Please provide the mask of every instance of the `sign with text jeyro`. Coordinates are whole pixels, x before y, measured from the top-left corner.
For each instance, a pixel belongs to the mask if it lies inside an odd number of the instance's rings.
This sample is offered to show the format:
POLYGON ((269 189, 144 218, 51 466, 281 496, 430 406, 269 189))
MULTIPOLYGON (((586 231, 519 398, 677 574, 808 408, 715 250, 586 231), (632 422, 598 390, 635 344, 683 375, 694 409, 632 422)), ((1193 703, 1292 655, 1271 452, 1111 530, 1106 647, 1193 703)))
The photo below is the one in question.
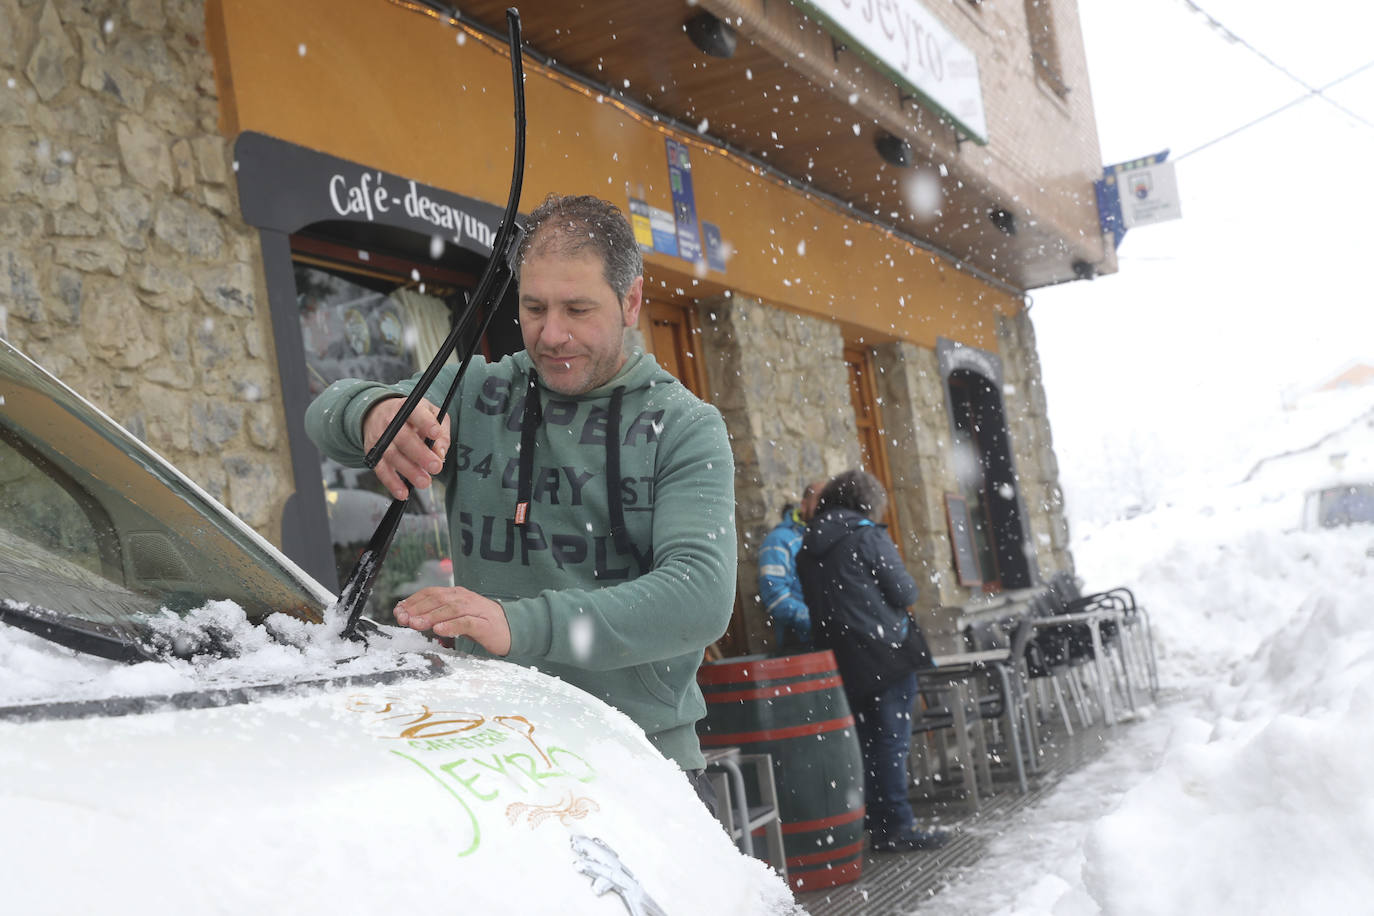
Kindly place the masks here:
POLYGON ((878 67, 903 88, 915 94, 923 102, 950 119, 980 145, 988 141, 988 127, 982 98, 977 56, 945 27, 939 18, 914 0, 792 0, 807 16, 820 22, 834 37, 878 67))

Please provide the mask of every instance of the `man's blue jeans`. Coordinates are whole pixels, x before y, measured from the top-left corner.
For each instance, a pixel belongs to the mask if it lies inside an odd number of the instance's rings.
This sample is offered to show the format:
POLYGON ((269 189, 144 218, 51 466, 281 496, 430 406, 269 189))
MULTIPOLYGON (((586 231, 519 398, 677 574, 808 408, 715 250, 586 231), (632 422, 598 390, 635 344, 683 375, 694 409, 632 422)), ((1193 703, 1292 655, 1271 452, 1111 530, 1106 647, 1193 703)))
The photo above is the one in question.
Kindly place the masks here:
POLYGON ((908 798, 909 783, 908 762, 912 732, 911 710, 918 688, 915 672, 890 684, 887 688, 860 701, 853 710, 865 769, 864 780, 866 803, 865 827, 876 842, 910 832, 915 826, 915 817, 908 798))

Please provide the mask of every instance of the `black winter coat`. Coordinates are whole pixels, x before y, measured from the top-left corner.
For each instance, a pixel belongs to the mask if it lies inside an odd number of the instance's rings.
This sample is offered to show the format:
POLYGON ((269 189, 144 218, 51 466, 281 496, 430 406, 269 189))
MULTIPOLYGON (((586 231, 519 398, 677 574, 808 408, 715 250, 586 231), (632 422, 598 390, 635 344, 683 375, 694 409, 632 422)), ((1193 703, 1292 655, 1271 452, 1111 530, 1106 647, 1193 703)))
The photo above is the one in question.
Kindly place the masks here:
POLYGON ((812 519, 806 530, 796 563, 804 597, 810 611, 816 648, 833 650, 850 704, 886 688, 891 682, 920 667, 931 666, 930 653, 918 626, 904 608, 915 602, 919 591, 885 529, 853 510, 835 507, 812 519))

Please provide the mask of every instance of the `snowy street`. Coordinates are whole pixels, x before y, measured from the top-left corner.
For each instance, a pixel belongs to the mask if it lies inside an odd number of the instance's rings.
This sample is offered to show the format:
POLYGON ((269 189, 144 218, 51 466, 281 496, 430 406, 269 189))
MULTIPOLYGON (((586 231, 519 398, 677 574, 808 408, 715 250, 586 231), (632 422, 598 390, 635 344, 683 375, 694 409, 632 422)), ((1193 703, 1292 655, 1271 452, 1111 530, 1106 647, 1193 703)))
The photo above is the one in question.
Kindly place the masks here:
POLYGON ((1297 530, 1304 491, 1336 455, 1347 475, 1370 477, 1374 430, 1367 408, 1374 396, 1367 392, 1322 395, 1326 402, 1300 408, 1268 429, 1271 446, 1287 432, 1294 455, 1268 462, 1249 483, 1198 492, 1169 506, 1084 533, 1076 539, 1075 558, 1087 589, 1129 584, 1151 613, 1160 657, 1161 704, 1120 729, 1102 758, 1063 781, 1044 802, 997 828, 985 859, 916 912, 1018 916, 1341 913, 1368 912, 1374 892, 1374 781, 1367 766, 1374 744, 1368 724, 1374 711, 1374 528, 1367 525, 1319 531, 1297 530), (1316 451, 1305 451, 1314 414, 1361 419, 1316 451))

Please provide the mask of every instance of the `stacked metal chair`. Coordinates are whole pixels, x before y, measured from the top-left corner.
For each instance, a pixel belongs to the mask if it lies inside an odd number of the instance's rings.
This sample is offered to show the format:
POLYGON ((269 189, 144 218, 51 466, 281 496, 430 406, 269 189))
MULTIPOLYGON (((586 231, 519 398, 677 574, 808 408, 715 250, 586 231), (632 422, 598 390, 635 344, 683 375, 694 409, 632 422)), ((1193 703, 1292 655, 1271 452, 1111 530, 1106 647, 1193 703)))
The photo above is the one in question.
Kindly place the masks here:
POLYGON ((1039 627, 1031 645, 1038 674, 1050 677, 1055 686, 1066 685, 1083 725, 1090 723, 1094 696, 1098 710, 1109 723, 1113 718, 1108 705, 1113 695, 1134 709, 1136 686, 1147 686, 1152 699, 1157 694, 1158 682, 1156 658, 1148 615, 1129 589, 1122 587, 1083 595, 1071 573, 1055 573, 1035 607, 1041 617, 1094 617, 1103 658, 1098 658, 1099 647, 1093 645, 1091 623, 1069 622, 1039 627), (1069 675, 1055 680, 1055 673, 1069 675))
MULTIPOLYGON (((1028 641, 1025 652, 1026 673, 1029 685, 1028 700, 1032 723, 1047 720, 1050 709, 1058 710, 1066 735, 1073 736, 1074 728, 1070 718, 1070 702, 1077 714, 1081 727, 1086 727, 1091 721, 1085 694, 1072 668, 1076 661, 1081 664, 1083 655, 1076 659, 1071 649, 1071 635, 1066 628, 1038 628, 1028 641)), ((1032 619, 1052 616, 1049 598, 1044 594, 1033 597, 1028 607, 1028 614, 1032 619)))
POLYGON ((1157 663, 1148 613, 1128 587, 1117 587, 1106 591, 1084 594, 1079 589, 1077 581, 1071 574, 1061 572, 1052 577, 1049 587, 1051 595, 1060 595, 1065 611, 1072 614, 1104 609, 1119 611, 1121 626, 1119 631, 1115 621, 1104 622, 1103 636, 1109 643, 1120 644, 1122 666, 1130 666, 1123 673, 1123 678, 1134 672, 1134 681, 1148 686, 1152 700, 1158 693, 1157 663))

